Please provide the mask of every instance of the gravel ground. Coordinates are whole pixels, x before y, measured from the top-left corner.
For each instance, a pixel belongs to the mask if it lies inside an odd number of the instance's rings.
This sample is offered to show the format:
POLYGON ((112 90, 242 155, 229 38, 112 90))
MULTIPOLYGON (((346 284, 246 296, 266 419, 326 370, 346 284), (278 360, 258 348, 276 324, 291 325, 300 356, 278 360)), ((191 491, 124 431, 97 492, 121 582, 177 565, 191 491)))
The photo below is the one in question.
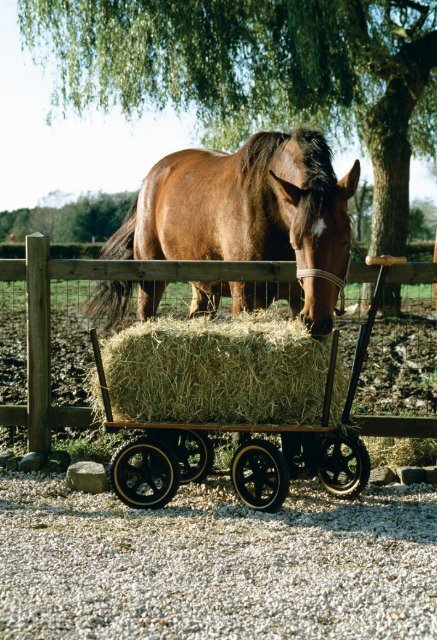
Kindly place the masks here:
POLYGON ((239 506, 233 498, 228 477, 211 478, 206 485, 183 486, 168 508, 154 512, 129 511, 111 493, 94 496, 71 492, 62 477, 43 478, 38 475, 0 474, 1 585, 0 636, 1 640, 100 639, 280 639, 284 638, 327 639, 436 639, 435 605, 437 601, 435 544, 437 540, 436 504, 437 491, 427 484, 398 489, 369 487, 361 499, 351 503, 337 502, 314 482, 295 482, 281 512, 274 515, 255 513, 239 506))

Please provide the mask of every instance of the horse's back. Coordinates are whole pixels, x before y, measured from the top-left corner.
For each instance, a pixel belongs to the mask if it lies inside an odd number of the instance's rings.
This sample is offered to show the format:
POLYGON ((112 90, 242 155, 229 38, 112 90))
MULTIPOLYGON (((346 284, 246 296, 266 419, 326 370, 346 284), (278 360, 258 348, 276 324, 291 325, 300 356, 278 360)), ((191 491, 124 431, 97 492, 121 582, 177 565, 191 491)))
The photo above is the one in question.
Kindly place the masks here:
MULTIPOLYGON (((190 149, 173 153, 160 160, 151 170, 145 180, 139 194, 137 209, 137 232, 138 246, 142 245, 148 254, 152 243, 155 247, 159 244, 163 259, 222 259, 226 233, 230 233, 233 218, 235 222, 236 193, 238 189, 238 177, 233 156, 213 150, 190 149)), ((156 250, 152 250, 152 257, 156 257, 156 250)), ((140 249, 138 254, 145 254, 140 249)))

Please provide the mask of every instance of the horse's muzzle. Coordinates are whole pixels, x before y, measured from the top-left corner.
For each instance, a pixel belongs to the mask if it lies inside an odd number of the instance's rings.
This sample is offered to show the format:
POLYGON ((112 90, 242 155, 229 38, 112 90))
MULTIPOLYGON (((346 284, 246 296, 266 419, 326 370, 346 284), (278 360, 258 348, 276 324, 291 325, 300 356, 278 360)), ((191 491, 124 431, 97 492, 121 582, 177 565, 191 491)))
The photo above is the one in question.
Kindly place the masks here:
POLYGON ((310 317, 300 314, 299 319, 304 323, 308 330, 311 336, 315 339, 320 340, 327 337, 332 333, 333 327, 333 319, 331 316, 327 316, 321 321, 315 324, 310 317))

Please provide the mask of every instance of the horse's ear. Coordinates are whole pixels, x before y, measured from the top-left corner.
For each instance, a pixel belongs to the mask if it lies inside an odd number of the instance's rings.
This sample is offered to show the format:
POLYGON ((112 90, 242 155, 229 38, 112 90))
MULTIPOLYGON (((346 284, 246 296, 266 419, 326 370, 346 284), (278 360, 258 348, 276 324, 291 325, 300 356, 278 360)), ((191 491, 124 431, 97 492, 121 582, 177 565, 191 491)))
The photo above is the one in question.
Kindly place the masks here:
POLYGON ((358 184, 360 176, 360 163, 357 159, 349 173, 345 175, 342 179, 338 181, 337 186, 344 190, 347 201, 355 194, 358 184))
POLYGON ((285 194, 288 200, 296 207, 297 207, 304 192, 304 191, 295 185, 287 181, 280 178, 270 169, 270 173, 277 182, 281 187, 285 194))

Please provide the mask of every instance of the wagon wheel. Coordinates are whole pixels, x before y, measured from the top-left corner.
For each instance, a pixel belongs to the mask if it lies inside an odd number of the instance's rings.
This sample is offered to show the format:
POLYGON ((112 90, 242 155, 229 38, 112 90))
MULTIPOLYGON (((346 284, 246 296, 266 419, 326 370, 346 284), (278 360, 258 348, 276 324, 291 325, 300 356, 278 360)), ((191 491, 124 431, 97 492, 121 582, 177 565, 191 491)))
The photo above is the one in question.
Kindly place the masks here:
POLYGON ((208 435, 201 432, 189 430, 181 430, 178 434, 177 443, 175 449, 176 456, 179 462, 180 473, 181 477, 181 483, 184 484, 191 482, 201 483, 211 471, 214 463, 214 447, 208 435))
POLYGON ((111 487, 122 502, 133 508, 144 509, 159 509, 166 505, 175 495, 180 483, 180 472, 178 462, 172 450, 166 445, 152 438, 142 438, 127 443, 114 455, 109 468, 109 476, 111 487))
POLYGON ((339 498, 353 498, 360 494, 368 483, 370 472, 370 462, 369 455, 365 446, 359 438, 351 434, 345 435, 339 433, 328 437, 321 443, 320 465, 317 475, 326 490, 339 498))
POLYGON ((281 507, 288 493, 289 481, 289 474, 286 462, 282 454, 275 445, 267 441, 255 439, 241 445, 235 453, 231 463, 231 478, 233 486, 237 495, 244 504, 251 508, 259 511, 274 512, 281 507))

